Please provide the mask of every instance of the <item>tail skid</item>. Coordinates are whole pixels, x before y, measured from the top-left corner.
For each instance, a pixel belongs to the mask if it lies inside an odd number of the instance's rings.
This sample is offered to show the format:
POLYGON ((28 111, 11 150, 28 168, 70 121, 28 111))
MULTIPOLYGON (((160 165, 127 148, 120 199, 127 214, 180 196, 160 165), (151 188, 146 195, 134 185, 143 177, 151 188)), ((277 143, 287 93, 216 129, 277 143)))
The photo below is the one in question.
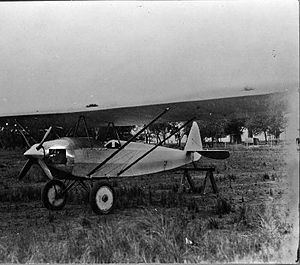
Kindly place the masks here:
POLYGON ((208 158, 215 159, 225 159, 229 157, 230 155, 228 151, 222 150, 203 150, 202 144, 199 127, 198 126, 196 122, 193 122, 184 150, 187 152, 197 152, 202 155, 208 158))

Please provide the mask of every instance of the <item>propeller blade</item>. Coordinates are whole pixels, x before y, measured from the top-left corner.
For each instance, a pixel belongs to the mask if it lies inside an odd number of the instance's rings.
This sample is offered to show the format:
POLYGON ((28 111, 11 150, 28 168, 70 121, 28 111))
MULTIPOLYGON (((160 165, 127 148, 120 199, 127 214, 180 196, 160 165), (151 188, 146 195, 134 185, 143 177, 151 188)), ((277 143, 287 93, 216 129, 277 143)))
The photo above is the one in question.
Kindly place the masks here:
POLYGON ((33 159, 29 159, 23 167, 20 173, 19 174, 18 179, 20 180, 24 177, 31 167, 35 162, 35 160, 33 159))
POLYGON ((44 172, 46 176, 50 179, 54 179, 53 178, 52 174, 50 170, 42 159, 38 159, 38 161, 37 161, 41 168, 44 172))
POLYGON ((48 130, 46 132, 42 140, 36 148, 37 150, 41 149, 42 145, 43 144, 50 133, 52 128, 52 126, 50 126, 48 130))

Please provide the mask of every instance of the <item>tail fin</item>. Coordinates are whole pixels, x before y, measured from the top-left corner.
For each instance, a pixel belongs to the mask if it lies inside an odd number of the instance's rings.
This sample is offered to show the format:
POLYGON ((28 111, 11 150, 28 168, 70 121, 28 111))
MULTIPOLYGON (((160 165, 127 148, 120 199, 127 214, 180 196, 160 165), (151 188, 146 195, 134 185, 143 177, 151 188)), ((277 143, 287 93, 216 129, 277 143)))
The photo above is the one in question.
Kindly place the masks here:
POLYGON ((196 122, 193 122, 191 129, 188 136, 186 144, 184 150, 188 152, 194 152, 203 150, 202 145, 199 128, 196 122))
POLYGON ((184 150, 184 151, 189 152, 197 152, 202 155, 208 158, 215 159, 225 159, 229 157, 229 152, 225 150, 203 150, 200 134, 199 128, 196 122, 193 122, 184 150))

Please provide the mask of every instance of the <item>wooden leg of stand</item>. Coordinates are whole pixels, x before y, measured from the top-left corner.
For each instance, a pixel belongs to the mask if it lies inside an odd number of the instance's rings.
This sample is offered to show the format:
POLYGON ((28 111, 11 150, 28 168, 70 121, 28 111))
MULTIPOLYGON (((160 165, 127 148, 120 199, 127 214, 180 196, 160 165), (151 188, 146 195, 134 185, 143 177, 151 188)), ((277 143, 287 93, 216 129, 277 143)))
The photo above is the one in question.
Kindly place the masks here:
POLYGON ((193 181, 191 177, 188 172, 188 170, 185 170, 184 173, 184 175, 188 182, 192 192, 194 193, 195 191, 195 186, 193 181))
POLYGON ((201 188, 202 188, 201 194, 204 195, 205 191, 206 184, 207 178, 208 176, 206 172, 206 175, 204 179, 204 182, 201 188))
POLYGON ((207 171, 207 175, 209 176, 211 183, 213 191, 215 194, 218 194, 218 188, 215 181, 213 174, 213 172, 211 171, 207 171))

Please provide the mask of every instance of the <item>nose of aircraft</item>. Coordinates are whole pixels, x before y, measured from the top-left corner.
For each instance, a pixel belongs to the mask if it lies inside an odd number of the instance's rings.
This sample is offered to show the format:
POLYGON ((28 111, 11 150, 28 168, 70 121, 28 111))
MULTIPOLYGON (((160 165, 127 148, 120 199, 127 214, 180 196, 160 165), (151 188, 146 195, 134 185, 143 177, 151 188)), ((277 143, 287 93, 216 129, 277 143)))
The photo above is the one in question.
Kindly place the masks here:
POLYGON ((43 148, 38 150, 36 149, 37 145, 36 143, 35 145, 34 145, 24 153, 24 156, 30 158, 35 158, 40 159, 44 158, 44 152, 43 148))

